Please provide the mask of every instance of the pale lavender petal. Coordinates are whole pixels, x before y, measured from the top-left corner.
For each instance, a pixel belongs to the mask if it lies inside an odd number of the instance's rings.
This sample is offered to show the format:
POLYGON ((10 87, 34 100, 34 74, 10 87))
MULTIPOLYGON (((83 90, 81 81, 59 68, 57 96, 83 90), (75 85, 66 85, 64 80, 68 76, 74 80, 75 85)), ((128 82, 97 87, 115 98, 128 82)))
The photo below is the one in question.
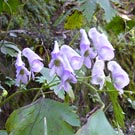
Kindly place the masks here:
POLYGON ((80 29, 81 37, 80 46, 81 50, 83 50, 90 46, 90 42, 87 35, 86 31, 84 29, 80 29))
POLYGON ((71 90, 71 86, 69 82, 67 81, 65 82, 64 82, 63 86, 64 90, 68 92, 69 91, 71 90))
POLYGON ((74 73, 74 71, 70 64, 69 59, 67 58, 68 57, 63 54, 63 58, 62 56, 64 63, 63 61, 64 70, 66 70, 72 73, 74 73))
POLYGON ((17 75, 16 78, 15 85, 18 86, 20 85, 21 80, 22 76, 21 75, 17 75))
MULTIPOLYGON (((50 70, 50 76, 54 76, 55 74, 56 69, 55 66, 52 66, 50 70)), ((50 68, 50 67, 49 66, 49 68, 50 68)))
POLYGON ((81 62, 81 58, 79 57, 73 56, 75 57, 72 57, 71 61, 73 62, 71 63, 70 63, 72 67, 74 70, 78 70, 82 67, 81 62))
POLYGON ((27 84, 28 82, 28 76, 25 74, 24 74, 21 79, 21 81, 23 84, 27 84))
POLYGON ((91 28, 88 33, 88 34, 92 41, 95 48, 97 48, 99 45, 99 36, 101 35, 97 30, 95 27, 93 28, 91 28))
POLYGON ((97 51, 93 48, 90 48, 90 58, 94 59, 97 55, 97 51))
POLYGON ((129 76, 128 75, 121 67, 118 63, 114 61, 110 61, 108 64, 108 68, 111 72, 112 73, 112 77, 115 88, 119 91, 119 89, 121 93, 123 89, 123 88, 128 85, 130 80, 129 81, 129 76))
POLYGON ((100 89, 102 89, 105 81, 104 67, 104 62, 102 60, 98 60, 98 58, 94 64, 93 68, 92 69, 92 78, 91 83, 96 85, 100 85, 100 89))
POLYGON ((70 85, 70 81, 72 83, 77 83, 77 80, 75 76, 73 75, 75 74, 71 74, 73 73, 68 70, 64 70, 63 74, 61 78, 61 82, 59 86, 60 90, 62 88, 64 88, 65 91, 69 91, 71 87, 70 85))
POLYGON ((105 46, 109 48, 114 51, 114 49, 110 42, 108 41, 107 37, 103 34, 102 33, 99 37, 100 45, 101 47, 105 46))
POLYGON ((66 45, 63 45, 60 50, 62 55, 67 57, 68 59, 69 62, 70 60, 70 64, 74 70, 76 70, 80 69, 79 65, 80 65, 81 56, 75 51, 70 47, 66 45), (77 64, 74 64, 75 63, 77 64))
POLYGON ((104 65, 105 67, 104 61, 97 59, 96 58, 96 62, 94 64, 92 71, 93 74, 97 74, 98 71, 103 71, 104 69, 104 65))
POLYGON ((25 48, 25 50, 24 48, 22 52, 24 56, 28 59, 30 67, 30 69, 32 73, 32 75, 31 73, 33 80, 34 78, 34 73, 32 72, 40 72, 42 70, 43 66, 44 66, 42 62, 40 61, 44 60, 40 57, 34 52, 29 48, 25 48))
MULTIPOLYGON (((63 57, 60 53, 56 51, 56 55, 55 53, 53 54, 51 55, 53 55, 51 60, 49 64, 49 67, 51 70, 50 74, 51 76, 55 74, 55 73, 59 76, 61 76, 63 72, 63 64, 64 62, 63 57)), ((58 45, 56 44, 55 44, 56 46, 58 45)))
POLYGON ((51 51, 52 58, 54 57, 58 57, 56 56, 59 55, 60 51, 59 49, 59 45, 57 41, 54 41, 54 48, 52 52, 51 51))
POLYGON ((15 64, 16 70, 16 86, 19 86, 21 82, 25 84, 29 82, 27 81, 30 80, 30 76, 31 74, 30 73, 25 66, 25 65, 22 60, 21 57, 21 52, 19 52, 17 56, 17 59, 15 64))
POLYGON ((114 49, 110 42, 108 41, 107 36, 106 36, 103 34, 99 33, 96 29, 97 28, 91 28, 89 31, 89 36, 91 39, 93 43, 93 45, 95 49, 96 50, 99 57, 99 59, 106 60, 108 61, 114 58, 114 49))
POLYGON ((31 71, 34 72, 40 72, 44 66, 44 64, 40 61, 37 59, 35 60, 33 60, 30 66, 31 66, 31 71))
POLYGON ((28 60, 31 65, 32 61, 37 60, 42 60, 40 61, 44 60, 40 57, 34 52, 29 48, 24 48, 22 52, 23 54, 28 60))
POLYGON ((92 76, 92 78, 91 83, 96 85, 100 85, 100 89, 99 87, 100 91, 103 87, 105 80, 105 76, 103 71, 99 71, 101 72, 99 73, 94 76, 92 76))
POLYGON ((21 56, 21 52, 19 52, 17 56, 16 62, 15 65, 17 67, 25 66, 25 63, 22 61, 21 56))
POLYGON ((121 70, 121 66, 115 61, 112 61, 108 62, 108 70, 109 70, 114 73, 115 72, 117 71, 117 73, 120 68, 121 70), (117 70, 116 71, 116 69, 117 69, 117 70))
POLYGON ((90 57, 86 57, 84 60, 84 64, 87 68, 91 68, 91 61, 90 57))
POLYGON ((111 49, 105 46, 101 47, 103 48, 100 48, 99 52, 101 53, 98 53, 98 55, 99 59, 104 60, 108 60, 108 61, 114 58, 114 51, 111 49))
POLYGON ((27 70, 27 67, 26 69, 23 65, 22 68, 18 70, 17 69, 16 80, 16 86, 19 86, 20 82, 21 83, 27 84, 28 82, 28 80, 30 80, 31 73, 27 70))

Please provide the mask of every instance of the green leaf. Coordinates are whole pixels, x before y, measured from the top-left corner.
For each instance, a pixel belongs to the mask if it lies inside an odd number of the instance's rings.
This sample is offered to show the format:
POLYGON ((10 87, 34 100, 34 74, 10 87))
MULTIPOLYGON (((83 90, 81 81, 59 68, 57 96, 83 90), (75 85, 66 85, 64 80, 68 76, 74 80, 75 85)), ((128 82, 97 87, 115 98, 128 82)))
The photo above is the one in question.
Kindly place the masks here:
POLYGON ((58 102, 50 99, 40 98, 42 99, 40 99, 33 103, 24 107, 18 109, 13 112, 8 119, 6 123, 6 127, 7 131, 10 135, 42 135, 46 132, 45 130, 47 127, 47 135, 73 135, 73 130, 71 126, 79 126, 80 124, 78 117, 74 112, 73 108, 67 104, 58 102))
POLYGON ((3 11, 10 12, 8 13, 15 12, 16 12, 19 5, 20 5, 20 1, 18 0, 8 0, 6 3, 6 0, 3 4, 3 11))
POLYGON ((3 42, 2 40, 0 43, 1 48, 0 49, 2 53, 6 55, 10 55, 12 57, 16 57, 19 51, 20 51, 16 45, 14 43, 6 41, 3 42))
POLYGON ((53 89, 55 93, 59 98, 64 99, 65 97, 65 91, 63 90, 58 90, 58 84, 56 83, 60 82, 59 78, 55 76, 50 76, 50 70, 51 69, 47 68, 44 67, 40 72, 46 80, 48 84, 52 84, 50 83, 55 84, 55 83, 57 84, 53 86, 49 89, 53 89))
POLYGON ((109 0, 97 0, 97 3, 104 9, 105 13, 105 18, 107 22, 110 22, 115 15, 116 14, 114 9, 112 7, 109 0))
POLYGON ((92 0, 86 0, 81 6, 81 8, 80 6, 82 13, 83 11, 83 14, 86 18, 88 22, 90 22, 94 13, 96 9, 96 2, 92 0))
POLYGON ((1 0, 0 1, 0 14, 3 8, 3 2, 5 1, 1 0))
POLYGON ((117 16, 113 18, 113 20, 106 25, 106 30, 111 31, 112 31, 117 35, 125 31, 125 22, 124 21, 121 17, 117 16))
POLYGON ((106 118, 106 117, 103 111, 101 109, 97 111, 89 117, 86 124, 80 129, 78 131, 75 135, 117 135, 113 128, 111 126, 106 118))
POLYGON ((66 18, 66 21, 64 25, 64 28, 67 29, 73 30, 74 29, 79 29, 84 25, 82 24, 86 24, 83 22, 83 16, 80 12, 76 10, 76 11, 66 18))
POLYGON ((8 135, 6 131, 7 130, 0 130, 0 135, 8 135))
POLYGON ((124 120, 125 118, 124 113, 118 101, 118 92, 114 87, 112 83, 107 81, 106 84, 108 91, 110 90, 112 91, 108 93, 113 106, 113 109, 116 122, 122 127, 124 127, 124 120))
POLYGON ((92 17, 96 10, 97 6, 98 3, 102 9, 103 7, 103 9, 105 12, 105 18, 107 22, 110 22, 112 18, 116 15, 116 13, 115 9, 113 9, 109 0, 85 0, 81 6, 81 8, 80 6, 81 10, 88 21, 89 22, 91 21, 92 17))

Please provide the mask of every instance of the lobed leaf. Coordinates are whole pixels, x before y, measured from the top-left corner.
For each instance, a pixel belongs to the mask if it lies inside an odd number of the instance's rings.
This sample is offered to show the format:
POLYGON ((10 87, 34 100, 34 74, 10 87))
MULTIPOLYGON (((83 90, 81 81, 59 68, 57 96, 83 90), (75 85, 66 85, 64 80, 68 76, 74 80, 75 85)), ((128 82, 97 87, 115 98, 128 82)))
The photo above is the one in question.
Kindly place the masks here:
POLYGON ((104 113, 100 108, 99 110, 98 110, 88 118, 87 123, 80 129, 79 129, 75 135, 117 135, 113 128, 112 127, 109 123, 104 113))
MULTIPOLYGON (((105 18, 107 22, 110 22, 112 19, 116 14, 116 13, 115 9, 113 9, 109 0, 85 0, 82 2, 82 0, 80 0, 83 4, 82 4, 80 8, 81 8, 81 12, 82 11, 84 16, 85 16, 89 23, 91 21, 92 17, 96 10, 97 6, 98 3, 102 9, 103 7, 103 9, 105 12, 105 18)), ((111 1, 119 3, 119 0, 111 0, 111 1)))
POLYGON ((109 0, 97 0, 97 2, 101 7, 102 8, 104 9, 105 13, 105 18, 107 22, 110 22, 114 16, 115 16, 116 12, 112 7, 109 0))
POLYGON ((16 45, 14 43, 6 41, 3 42, 2 40, 0 43, 1 48, 0 49, 2 53, 6 55, 10 55, 12 57, 16 57, 19 51, 20 51, 16 45))
POLYGON ((18 109, 13 112, 8 119, 6 123, 6 127, 8 134, 13 135, 44 135, 45 132, 48 135, 72 135, 74 134, 73 130, 71 126, 79 126, 80 124, 78 117, 74 112, 73 108, 67 104, 58 102, 50 99, 40 98, 42 99, 40 99, 33 103, 24 107, 18 109), (47 131, 44 130, 47 129, 47 131))
POLYGON ((86 18, 88 22, 90 22, 94 13, 96 9, 96 2, 92 0, 88 0, 86 1, 82 4, 80 8, 82 9, 80 10, 84 13, 83 14, 86 18))

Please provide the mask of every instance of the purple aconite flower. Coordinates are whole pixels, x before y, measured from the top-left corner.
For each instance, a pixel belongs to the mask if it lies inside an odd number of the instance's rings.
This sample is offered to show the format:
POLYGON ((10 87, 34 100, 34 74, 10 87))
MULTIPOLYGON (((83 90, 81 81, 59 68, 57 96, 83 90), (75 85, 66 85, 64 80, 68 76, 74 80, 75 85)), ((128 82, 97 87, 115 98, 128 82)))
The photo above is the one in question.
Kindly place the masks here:
POLYGON ((99 33, 96 29, 97 28, 91 28, 89 31, 89 36, 91 39, 93 43, 93 45, 98 54, 99 59, 103 60, 107 60, 108 61, 114 58, 114 49, 111 44, 108 40, 106 36, 103 34, 99 33))
POLYGON ((81 36, 80 47, 81 54, 82 58, 81 61, 83 65, 84 62, 84 64, 87 68, 91 68, 91 58, 95 58, 97 54, 98 53, 94 52, 92 48, 90 48, 90 42, 87 35, 86 31, 84 29, 80 29, 81 36))
POLYGON ((110 70, 112 74, 112 78, 114 86, 120 93, 121 95, 123 92, 123 88, 128 85, 130 80, 129 81, 129 76, 128 75, 121 67, 118 63, 114 61, 110 61, 108 64, 108 70, 110 70))
POLYGON ((19 86, 21 82, 25 84, 29 83, 28 82, 28 80, 30 80, 31 73, 29 72, 25 66, 25 65, 21 58, 21 52, 19 52, 17 58, 15 65, 16 69, 16 86, 19 86))
POLYGON ((77 79, 76 78, 73 70, 66 56, 63 55, 64 63, 64 70, 62 76, 59 78, 61 78, 61 82, 59 86, 59 89, 64 88, 65 91, 67 91, 71 90, 71 86, 70 83, 77 83, 77 79))
POLYGON ((49 64, 49 68, 51 69, 50 74, 50 75, 54 75, 56 73, 59 77, 62 76, 63 72, 63 63, 64 63, 62 55, 60 52, 58 42, 56 41, 55 40, 54 49, 51 54, 52 58, 49 64))
POLYGON ((37 73, 41 71, 44 66, 42 62, 40 61, 44 60, 40 57, 34 52, 29 48, 24 48, 22 52, 23 54, 28 60, 30 67, 30 68, 32 75, 33 80, 34 78, 34 73, 32 72, 37 72, 37 73))
POLYGON ((91 83, 96 85, 100 85, 100 89, 99 87, 100 91, 103 87, 105 81, 104 66, 104 61, 100 60, 97 59, 93 66, 92 71, 92 78, 91 83))
POLYGON ((81 61, 81 56, 75 51, 70 47, 66 45, 64 45, 62 46, 60 52, 61 50, 62 55, 64 55, 69 59, 67 60, 71 63, 70 64, 74 70, 79 70, 81 67, 80 63, 81 61))

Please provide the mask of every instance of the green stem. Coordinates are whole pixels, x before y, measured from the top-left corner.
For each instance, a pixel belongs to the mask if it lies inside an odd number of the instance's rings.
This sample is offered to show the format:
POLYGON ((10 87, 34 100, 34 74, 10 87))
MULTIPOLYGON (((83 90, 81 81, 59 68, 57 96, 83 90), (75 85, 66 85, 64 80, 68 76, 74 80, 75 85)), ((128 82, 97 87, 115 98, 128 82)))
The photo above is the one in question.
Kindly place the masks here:
POLYGON ((96 95, 97 98, 99 103, 102 105, 101 109, 104 109, 105 106, 98 93, 98 90, 91 85, 84 81, 80 80, 78 80, 79 82, 84 84, 89 88, 91 89, 89 89, 92 94, 95 95, 96 95))
POLYGON ((69 45, 70 46, 73 44, 76 39, 78 39, 79 35, 80 32, 77 32, 77 33, 70 42, 69 45))
MULTIPOLYGON (((31 91, 31 88, 30 90, 29 88, 28 90, 21 90, 14 93, 3 101, 3 102, 0 103, 0 107, 1 107, 10 100, 17 95, 21 93, 26 93, 31 91)), ((33 91, 34 90, 35 91, 39 90, 39 88, 36 88, 32 89, 33 91)))
MULTIPOLYGON (((33 88, 26 90, 21 90, 14 93, 10 96, 6 98, 3 102, 0 103, 0 107, 1 107, 6 103, 17 95, 21 93, 26 93, 32 91, 40 91, 41 92, 40 90, 43 89, 45 90, 54 86, 58 85, 58 83, 52 83, 54 84, 48 85, 44 88, 40 87, 42 88, 33 88)), ((48 91, 50 92, 44 92, 44 94, 49 94, 54 92, 52 91, 48 91)), ((35 96, 33 100, 34 102, 39 94, 39 92, 38 92, 36 96, 35 96)))
MULTIPOLYGON (((116 92, 118 90, 99 90, 96 92, 116 92)), ((133 91, 124 90, 124 93, 130 94, 132 94, 130 95, 135 94, 135 92, 133 91)))

